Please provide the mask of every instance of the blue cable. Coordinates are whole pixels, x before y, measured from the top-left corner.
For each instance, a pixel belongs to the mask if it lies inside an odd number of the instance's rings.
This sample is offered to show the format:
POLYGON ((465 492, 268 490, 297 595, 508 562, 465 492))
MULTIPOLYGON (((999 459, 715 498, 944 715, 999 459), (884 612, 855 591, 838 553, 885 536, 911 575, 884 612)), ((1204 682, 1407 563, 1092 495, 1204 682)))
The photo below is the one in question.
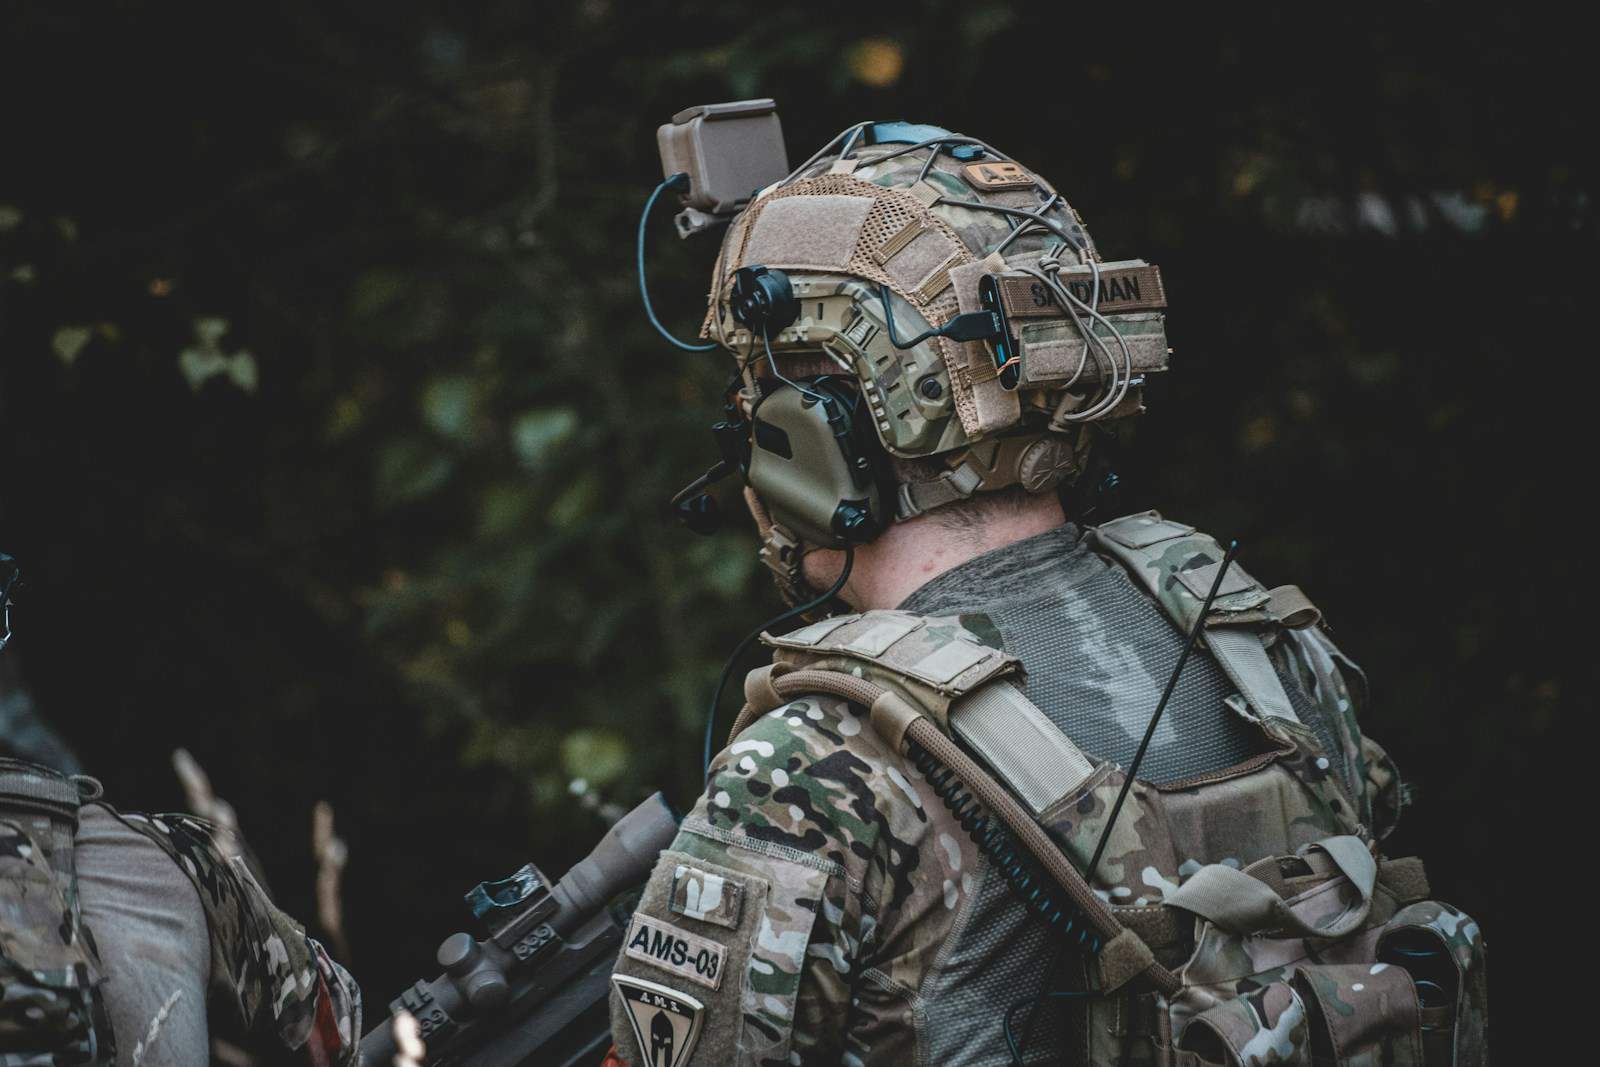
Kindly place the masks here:
POLYGON ((647 225, 656 202, 661 194, 668 189, 682 189, 688 184, 689 176, 681 171, 665 179, 656 188, 647 200, 640 219, 637 235, 636 256, 640 295, 649 322, 665 340, 679 349, 692 352, 711 351, 719 347, 714 343, 692 344, 681 341, 669 332, 658 319, 655 313, 647 290, 645 266, 645 242, 647 225))

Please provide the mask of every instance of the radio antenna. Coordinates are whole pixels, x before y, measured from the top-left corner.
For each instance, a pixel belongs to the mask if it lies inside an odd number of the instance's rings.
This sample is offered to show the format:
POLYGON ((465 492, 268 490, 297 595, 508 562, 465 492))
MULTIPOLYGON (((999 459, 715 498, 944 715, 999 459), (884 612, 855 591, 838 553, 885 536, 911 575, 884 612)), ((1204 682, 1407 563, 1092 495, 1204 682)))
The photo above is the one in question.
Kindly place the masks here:
POLYGON ((1236 539, 1230 542, 1200 612, 1191 628, 1185 645, 1147 726, 1145 733, 1126 772, 1125 778, 1087 869, 1086 881, 1092 889, 1095 873, 1112 831, 1162 715, 1174 691, 1184 666, 1196 644, 1224 578, 1234 559, 1238 543, 1236 539))

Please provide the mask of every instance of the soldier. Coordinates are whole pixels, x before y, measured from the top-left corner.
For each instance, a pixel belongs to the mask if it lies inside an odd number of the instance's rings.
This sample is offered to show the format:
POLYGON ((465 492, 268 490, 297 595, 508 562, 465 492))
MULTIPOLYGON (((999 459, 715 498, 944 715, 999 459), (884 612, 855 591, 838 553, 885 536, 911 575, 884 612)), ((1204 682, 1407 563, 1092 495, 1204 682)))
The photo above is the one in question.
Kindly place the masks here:
MULTIPOLYGON (((251 1035, 316 1067, 355 1062, 361 1019, 360 988, 297 923, 273 904, 230 835, 193 816, 123 814, 102 800, 98 781, 0 756, 0 1067, 64 1064, 177 1067, 210 1062, 211 1052, 206 1006, 212 992, 235 1009, 251 1035)), ((9 557, 0 555, 0 648, 10 636, 10 592, 17 575, 9 557)))
POLYGON ((0 1066, 56 1062, 157 1066, 209 1063, 208 995, 233 1006, 252 1037, 317 1065, 353 1063, 360 1030, 360 994, 352 978, 294 920, 274 905, 236 848, 210 824, 189 816, 123 814, 99 799, 99 785, 85 776, 66 777, 38 765, 0 758, 0 977, 0 1066))
POLYGON ((1318 611, 1295 586, 1263 587, 1204 534, 1152 512, 1088 527, 1098 441, 1107 425, 1142 412, 1142 384, 1167 366, 1160 271, 1140 260, 1105 262, 1075 212, 1045 180, 988 145, 935 127, 865 122, 847 130, 797 171, 757 193, 731 223, 719 256, 703 335, 732 353, 739 373, 718 470, 742 474, 766 561, 790 603, 820 606, 831 592, 851 610, 768 641, 776 662, 746 680, 747 703, 728 745, 711 760, 705 789, 648 882, 613 975, 613 1057, 634 1067, 737 1064, 1278 1063, 1338 1054, 1339 1062, 1486 1063, 1483 939, 1469 918, 1429 899, 1419 864, 1380 856, 1403 795, 1392 762, 1356 726, 1368 700, 1364 676, 1321 631, 1318 611))

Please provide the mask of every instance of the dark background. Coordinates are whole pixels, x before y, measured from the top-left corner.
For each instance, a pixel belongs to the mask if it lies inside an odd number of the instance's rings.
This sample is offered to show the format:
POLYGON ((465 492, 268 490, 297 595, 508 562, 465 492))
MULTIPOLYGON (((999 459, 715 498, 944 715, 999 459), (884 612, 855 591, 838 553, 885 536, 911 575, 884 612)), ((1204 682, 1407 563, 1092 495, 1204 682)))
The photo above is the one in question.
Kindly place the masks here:
MULTIPOLYGON (((1306 588, 1373 683, 1368 729, 1389 747, 1417 793, 1394 851, 1424 854, 1437 892, 1478 917, 1492 946, 1496 1046, 1519 1063, 1575 1025, 1571 957, 1592 939, 1570 920, 1589 857, 1571 720, 1594 707, 1579 596, 1592 588, 1590 421, 1578 410, 1592 350, 1583 274, 1596 249, 1590 42, 1537 14, 1473 13, 1455 4, 1241 10, 963 1, 896 11, 871 5, 335 3, 288 0, 269 5, 0 4, 0 543, 28 572, 0 673, 6 745, 39 752, 44 724, 131 810, 181 806, 169 753, 188 747, 234 807, 283 904, 313 915, 309 810, 329 799, 352 855, 344 886, 351 959, 373 1010, 430 966, 436 940, 461 924, 460 892, 531 858, 559 873, 603 830, 602 811, 664 786, 681 802, 698 787, 698 730, 714 672, 736 638, 778 606, 742 528, 703 540, 661 522, 659 503, 708 461, 721 364, 665 348, 643 323, 632 275, 633 225, 658 172, 653 128, 686 105, 761 95, 778 98, 793 162, 857 118, 911 118, 981 136, 1046 174, 1081 212, 1108 258, 1143 256, 1164 267, 1175 358, 1121 456, 1127 509, 1152 506, 1240 543, 1254 575, 1306 588)), ((687 333, 699 317, 715 241, 676 242, 663 211, 652 230, 653 290, 666 320, 687 333)))

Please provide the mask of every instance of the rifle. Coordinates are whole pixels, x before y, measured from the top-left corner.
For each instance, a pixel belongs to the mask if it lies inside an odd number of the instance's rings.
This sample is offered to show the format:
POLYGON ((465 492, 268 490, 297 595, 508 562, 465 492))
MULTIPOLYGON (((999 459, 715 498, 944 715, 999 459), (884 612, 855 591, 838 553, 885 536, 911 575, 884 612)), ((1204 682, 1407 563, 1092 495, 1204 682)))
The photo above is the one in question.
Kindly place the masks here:
POLYGON ((609 977, 619 952, 630 908, 608 906, 614 898, 646 881, 659 853, 669 846, 678 826, 676 817, 658 791, 617 822, 594 849, 553 885, 531 862, 501 881, 479 883, 465 898, 486 936, 479 941, 466 933, 455 933, 442 942, 435 957, 445 972, 430 982, 418 981, 390 1003, 390 1015, 361 1039, 361 1063, 388 1066, 396 1055, 391 1015, 405 1009, 417 1019, 430 1066, 505 1067, 534 1063, 556 1067, 595 1067, 610 1044, 609 977))

